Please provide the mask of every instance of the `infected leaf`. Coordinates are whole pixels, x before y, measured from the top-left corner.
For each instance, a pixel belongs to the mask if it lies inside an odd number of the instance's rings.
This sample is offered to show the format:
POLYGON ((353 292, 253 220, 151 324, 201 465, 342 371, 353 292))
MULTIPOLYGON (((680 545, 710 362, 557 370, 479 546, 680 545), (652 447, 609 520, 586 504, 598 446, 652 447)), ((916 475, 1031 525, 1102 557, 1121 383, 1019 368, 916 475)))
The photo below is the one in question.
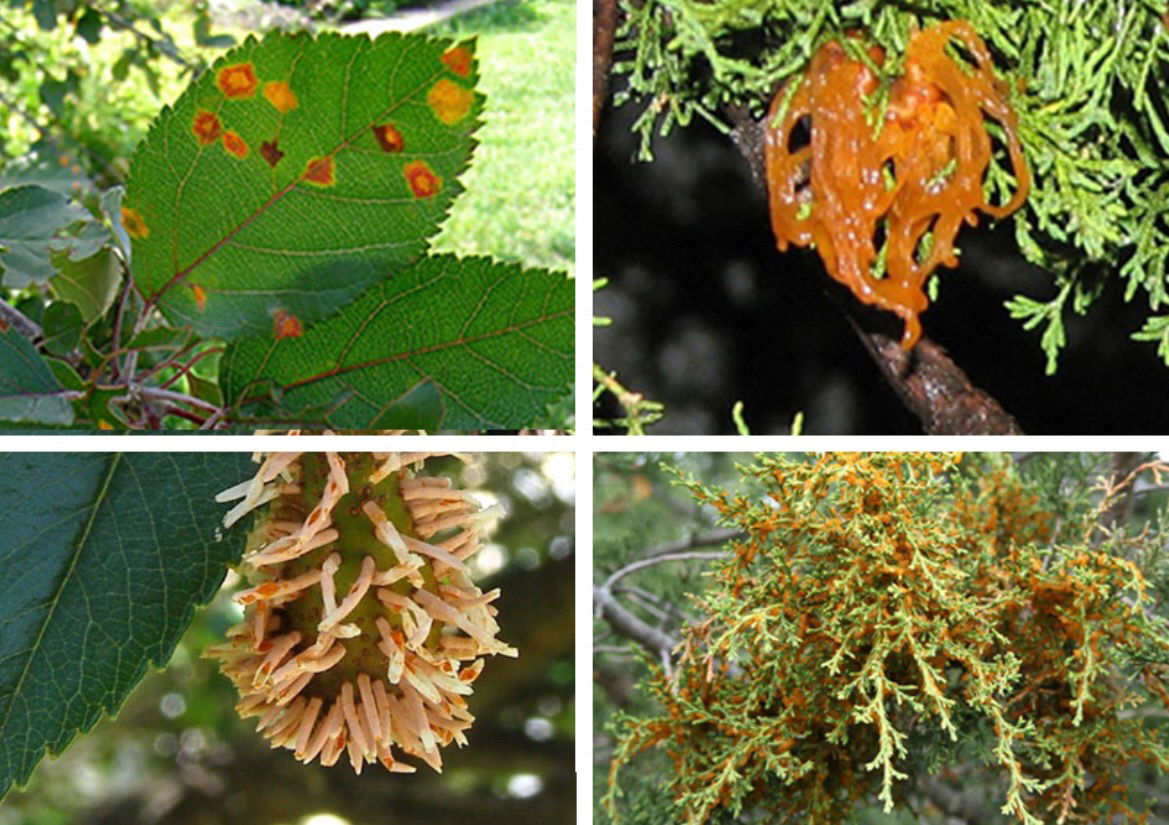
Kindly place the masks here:
POLYGON ((241 159, 246 157, 249 152, 249 148, 246 142, 234 131, 229 131, 223 134, 223 144, 226 151, 236 157, 241 159))
POLYGON ((283 310, 277 310, 274 316, 274 339, 279 340, 287 338, 300 338, 303 334, 303 328, 298 318, 283 310))
MULTIPOLYGON (((175 326, 190 326, 197 334, 232 339, 251 335, 270 339, 275 310, 283 309, 308 327, 331 315, 376 283, 392 277, 420 256, 461 188, 457 180, 468 164, 482 99, 471 87, 474 80, 459 80, 441 59, 454 43, 418 34, 386 34, 377 38, 273 33, 260 40, 252 38, 217 62, 160 116, 133 158, 124 204, 149 223, 149 235, 139 232, 132 241, 131 273, 145 300, 175 326), (189 135, 201 110, 218 116, 224 151, 204 151, 199 139, 173 140, 175 133, 189 135), (428 103, 428 94, 444 79, 464 84, 439 96, 446 111, 454 104, 466 110, 457 122, 443 123, 428 103), (369 132, 388 123, 402 137, 402 151, 385 151, 369 132), (190 282, 217 296, 200 309, 190 282), (244 145, 264 163, 241 162, 239 149, 244 145)), ((396 137, 382 132, 392 148, 396 137)))
POLYGON ((227 66, 221 69, 217 76, 217 84, 224 95, 230 99, 245 99, 254 96, 258 83, 252 62, 227 66))
POLYGON ((284 157, 285 153, 278 148, 276 139, 274 139, 270 141, 263 141, 260 146, 260 154, 270 167, 275 168, 276 164, 284 157))
POLYGON ((332 156, 316 158, 311 158, 308 162, 303 176, 306 181, 321 186, 332 186, 335 182, 334 170, 335 166, 332 156))
POLYGON ((440 58, 443 63, 455 74, 465 78, 470 76, 473 63, 473 55, 471 51, 464 46, 460 45, 453 48, 444 53, 440 58))
POLYGON ((205 110, 200 110, 196 115, 192 126, 192 130, 201 145, 208 145, 213 143, 220 137, 222 130, 220 121, 216 114, 205 110))
POLYGON ((148 237, 150 233, 149 228, 139 212, 137 210, 122 206, 121 211, 122 222, 127 233, 131 238, 140 239, 144 239, 148 237))
POLYGON ((428 198, 442 190, 442 179, 433 172, 424 160, 416 160, 407 164, 404 170, 405 176, 412 192, 418 198, 428 198))
POLYGON ((266 83, 264 87, 264 96, 275 109, 282 113, 286 113, 296 108, 298 104, 298 100, 288 83, 280 81, 266 83))
POLYGON ((401 152, 404 148, 404 140, 399 130, 392 123, 385 123, 387 124, 375 125, 371 127, 376 139, 381 147, 383 151, 393 153, 401 152))
POLYGON ((452 125, 464 119, 470 111, 473 100, 471 91, 443 77, 436 82, 427 94, 427 101, 437 118, 445 124, 452 125))

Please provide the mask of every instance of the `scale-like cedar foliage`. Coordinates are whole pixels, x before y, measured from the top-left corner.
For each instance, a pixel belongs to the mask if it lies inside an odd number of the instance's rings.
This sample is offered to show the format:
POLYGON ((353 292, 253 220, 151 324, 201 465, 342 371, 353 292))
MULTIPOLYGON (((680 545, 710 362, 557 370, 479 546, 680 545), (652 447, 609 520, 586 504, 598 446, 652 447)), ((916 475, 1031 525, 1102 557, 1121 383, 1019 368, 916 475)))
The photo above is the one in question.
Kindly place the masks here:
POLYGON ((1145 578, 1135 564, 1108 549, 1124 541, 1098 527, 1110 496, 1072 525, 1042 505, 1007 462, 967 472, 959 457, 916 454, 830 454, 813 463, 766 457, 745 471, 765 489, 766 497, 745 497, 687 482, 695 497, 716 507, 725 523, 746 531, 717 572, 716 583, 698 603, 706 618, 686 629, 671 676, 655 668, 647 683, 662 712, 650 718, 622 717, 606 805, 616 814, 620 768, 643 750, 662 748, 674 763, 666 784, 682 821, 701 824, 726 811, 765 810, 777 821, 836 825, 860 805, 877 798, 888 810, 906 798, 923 767, 957 753, 978 757, 1003 779, 1002 812, 1023 823, 1143 821, 1124 789, 1123 771, 1135 759, 1169 769, 1169 748, 1147 718, 1130 711, 1154 694, 1169 705, 1160 663, 1169 661, 1169 631, 1154 614, 1145 578))

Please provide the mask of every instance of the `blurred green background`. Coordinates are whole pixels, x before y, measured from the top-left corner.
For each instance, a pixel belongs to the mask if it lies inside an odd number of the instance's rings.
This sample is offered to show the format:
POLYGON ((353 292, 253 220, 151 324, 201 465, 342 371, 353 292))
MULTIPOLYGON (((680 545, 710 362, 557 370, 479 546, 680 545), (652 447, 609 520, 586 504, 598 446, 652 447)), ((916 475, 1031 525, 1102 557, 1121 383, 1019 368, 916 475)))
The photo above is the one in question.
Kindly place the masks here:
MULTIPOLYGON (((240 721, 234 710, 236 692, 210 661, 199 658, 204 646, 218 642, 240 614, 230 599, 234 573, 209 607, 199 611, 166 669, 147 675, 118 714, 77 739, 60 758, 44 760, 25 789, 11 792, 0 806, 0 825, 234 825, 397 825, 432 823, 571 823, 575 820, 573 572, 574 466, 571 454, 478 454, 469 465, 454 459, 431 460, 426 471, 451 476, 457 484, 503 505, 507 514, 471 566, 482 589, 499 588, 499 637, 520 650, 519 659, 490 657, 468 703, 477 720, 468 733, 469 746, 443 749, 444 771, 440 776, 422 764, 415 775, 392 774, 370 765, 358 777, 346 766, 300 765, 287 750, 272 750, 254 730, 255 720, 240 721)), ((224 488, 239 480, 224 479, 224 488)))

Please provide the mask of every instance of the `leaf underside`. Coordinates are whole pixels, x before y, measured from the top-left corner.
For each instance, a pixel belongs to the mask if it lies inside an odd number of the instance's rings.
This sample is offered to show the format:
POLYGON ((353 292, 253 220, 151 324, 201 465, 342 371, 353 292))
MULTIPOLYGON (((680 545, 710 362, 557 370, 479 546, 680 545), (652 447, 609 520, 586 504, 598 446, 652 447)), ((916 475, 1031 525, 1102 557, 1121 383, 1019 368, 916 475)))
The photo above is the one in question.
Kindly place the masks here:
POLYGON ((439 256, 422 260, 413 268, 374 288, 330 320, 310 328, 302 338, 273 341, 249 340, 230 345, 221 363, 220 380, 226 399, 247 416, 288 420, 322 414, 325 426, 343 429, 421 428, 426 429, 507 429, 527 426, 569 390, 573 366, 573 281, 562 274, 491 262, 486 259, 439 256))
POLYGON ((45 753, 60 753, 77 734, 91 729, 103 712, 114 713, 151 665, 163 665, 192 618, 194 607, 209 600, 242 550, 243 532, 220 530, 224 506, 214 501, 214 494, 249 475, 247 456, 239 453, 117 454, 53 454, 19 453, 0 456, 0 511, 5 514, 0 546, 0 798, 13 784, 22 785, 45 753))
POLYGON ((0 333, 0 420, 28 422, 42 424, 66 425, 73 423, 73 409, 69 401, 61 395, 64 389, 34 347, 14 327, 0 333))
POLYGON ((88 218, 88 213, 68 201, 63 195, 37 185, 23 185, 0 192, 0 280, 6 287, 21 288, 48 280, 56 271, 50 259, 50 242, 57 231, 71 223, 88 218))
POLYGON ((252 39, 219 60, 158 118, 134 157, 122 217, 133 244, 132 274, 142 291, 175 326, 191 325, 199 334, 225 338, 268 335, 289 315, 307 323, 325 318, 420 255, 461 189, 456 177, 468 166, 483 96, 474 93, 473 45, 393 32, 376 38, 272 33, 260 41, 252 39))

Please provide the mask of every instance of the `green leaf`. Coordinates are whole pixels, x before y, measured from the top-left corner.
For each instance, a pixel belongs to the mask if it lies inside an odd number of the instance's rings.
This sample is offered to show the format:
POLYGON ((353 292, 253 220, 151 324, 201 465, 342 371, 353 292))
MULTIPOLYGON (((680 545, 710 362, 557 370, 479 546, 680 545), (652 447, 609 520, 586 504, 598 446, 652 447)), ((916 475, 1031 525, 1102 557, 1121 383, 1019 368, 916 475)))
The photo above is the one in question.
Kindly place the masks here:
POLYGON ((0 332, 0 419, 48 424, 70 424, 73 420, 73 409, 68 399, 62 396, 63 388, 54 376, 45 362, 29 342, 13 328, 0 332))
POLYGON ((1138 341, 1154 341, 1158 343, 1157 352, 1164 362, 1169 366, 1169 316, 1152 316, 1147 319, 1142 329, 1132 334, 1132 339, 1138 341))
POLYGON ((251 39, 219 60, 159 117, 134 157, 122 217, 133 242, 132 272, 144 295, 175 325, 190 325, 201 335, 229 338, 272 333, 275 319, 292 317, 306 323, 324 318, 419 257, 461 187, 456 178, 468 164, 483 98, 471 91, 476 80, 470 43, 456 47, 443 62, 451 42, 418 35, 385 34, 379 38, 270 34, 261 41, 251 39))
POLYGON ((219 527, 224 510, 213 495, 250 474, 245 455, 208 453, 56 454, 18 453, 0 456, 0 510, 6 513, 0 559, 0 798, 14 784, 23 784, 46 752, 59 754, 79 732, 89 731, 103 712, 114 714, 150 665, 164 665, 198 605, 209 600, 242 550, 242 532, 219 527))
POLYGON ((422 260, 411 270, 375 288, 335 317, 308 330, 303 337, 270 341, 254 339, 231 344, 221 363, 220 383, 227 401, 254 416, 307 417, 309 410, 324 410, 324 423, 335 428, 509 429, 530 426, 571 384, 573 363, 573 281, 562 274, 472 259, 439 256, 422 260))
POLYGON ((45 341, 43 345, 46 351, 53 355, 64 356, 74 351, 80 343, 84 323, 81 312, 76 305, 63 301, 55 301, 47 307, 43 321, 45 341))
POLYGON ((19 288, 46 281, 55 273, 50 257, 49 242, 57 231, 71 223, 89 218, 88 213, 67 201, 62 195, 36 185, 26 185, 0 192, 0 246, 6 251, 0 252, 0 266, 4 269, 3 286, 19 288))
POLYGON ((213 48, 229 48, 235 45, 235 38, 229 35, 210 35, 210 16, 205 12, 201 12, 193 24, 193 33, 196 43, 202 46, 213 48))
POLYGON ((117 294, 121 279, 121 266, 111 250, 105 249, 92 256, 79 261, 74 261, 64 254, 54 255, 53 260, 60 271, 49 280, 49 285, 56 296, 77 306, 87 324, 104 314, 112 304, 117 294))
POLYGON ((75 23, 75 30, 88 44, 95 45, 100 41, 100 35, 103 23, 101 13, 92 7, 87 7, 75 23))

